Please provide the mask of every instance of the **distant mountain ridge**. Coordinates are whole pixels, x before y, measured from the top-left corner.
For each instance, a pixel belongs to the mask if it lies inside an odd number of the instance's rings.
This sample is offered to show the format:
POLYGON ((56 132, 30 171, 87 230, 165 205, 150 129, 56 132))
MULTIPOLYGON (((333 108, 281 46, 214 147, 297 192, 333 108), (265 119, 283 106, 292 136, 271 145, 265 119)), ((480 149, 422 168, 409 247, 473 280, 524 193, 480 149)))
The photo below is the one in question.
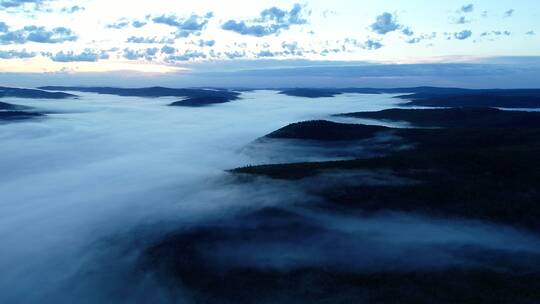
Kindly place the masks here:
POLYGON ((36 89, 17 88, 5 87, 0 87, 0 98, 9 97, 21 98, 50 99, 60 99, 73 98, 78 97, 75 95, 62 92, 48 92, 44 90, 36 89))
POLYGON ((238 95, 238 93, 225 89, 211 89, 183 88, 171 88, 156 86, 152 87, 132 88, 102 87, 67 86, 46 86, 42 87, 39 87, 39 89, 51 91, 75 91, 93 93, 115 95, 121 96, 152 97, 203 97, 229 95, 231 96, 238 95))
POLYGON ((540 108, 540 89, 473 89, 451 88, 427 87, 413 87, 409 88, 392 88, 388 89, 380 88, 349 88, 337 89, 333 88, 325 89, 320 89, 298 88, 281 90, 280 94, 297 97, 316 98, 333 97, 347 93, 370 94, 404 94, 395 98, 410 100, 403 105, 410 106, 433 107, 490 107, 513 108, 540 108))
POLYGON ((104 94, 131 97, 184 97, 185 99, 171 103, 170 106, 200 107, 233 101, 239 99, 240 93, 225 89, 207 89, 185 88, 171 88, 155 86, 156 87, 134 88, 97 87, 82 87, 46 86, 39 89, 55 91, 75 91, 91 93, 104 94))
MULTIPOLYGON (((489 107, 512 108, 540 108, 540 89, 472 89, 441 87, 420 86, 422 87, 396 88, 295 88, 279 89, 279 94, 296 97, 315 98, 329 98, 344 94, 404 94, 395 98, 406 100, 405 106, 435 107, 489 107)), ((170 88, 158 86, 139 88, 92 87, 76 86, 44 86, 33 92, 26 92, 30 96, 43 96, 47 94, 58 94, 59 99, 67 93, 45 91, 74 91, 122 96, 151 97, 183 97, 187 99, 170 104, 174 106, 203 106, 212 104, 223 103, 239 99, 242 90, 194 88, 170 88)), ((27 90, 25 89, 13 89, 8 91, 4 90, 10 94, 15 94, 13 90, 27 90)), ((17 95, 24 97, 25 91, 18 91, 17 95)), ((2 88, 0 88, 0 94, 2 94, 2 88)), ((37 98, 48 98, 46 97, 33 97, 37 98)))

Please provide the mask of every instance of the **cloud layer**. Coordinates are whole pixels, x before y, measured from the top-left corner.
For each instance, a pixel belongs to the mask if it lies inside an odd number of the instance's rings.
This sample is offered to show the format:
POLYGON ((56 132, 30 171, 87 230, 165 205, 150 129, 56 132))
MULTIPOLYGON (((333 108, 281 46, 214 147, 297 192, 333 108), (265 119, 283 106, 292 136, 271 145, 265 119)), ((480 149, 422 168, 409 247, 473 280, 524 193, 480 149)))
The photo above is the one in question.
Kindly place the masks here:
POLYGON ((274 7, 266 9, 261 12, 259 17, 251 20, 229 20, 223 24, 221 28, 227 31, 231 31, 243 35, 248 35, 258 37, 262 37, 277 34, 281 31, 289 29, 292 25, 302 25, 307 23, 307 20, 303 16, 304 7, 299 4, 295 4, 293 8, 289 11, 287 11, 274 7))

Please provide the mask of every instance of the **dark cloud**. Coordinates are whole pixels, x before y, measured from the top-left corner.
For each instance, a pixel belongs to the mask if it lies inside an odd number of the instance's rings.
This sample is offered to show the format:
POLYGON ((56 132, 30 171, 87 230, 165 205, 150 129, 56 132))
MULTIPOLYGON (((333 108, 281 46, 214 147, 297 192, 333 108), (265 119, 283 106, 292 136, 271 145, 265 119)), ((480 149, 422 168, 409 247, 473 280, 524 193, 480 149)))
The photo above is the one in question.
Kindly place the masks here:
POLYGON ((76 41, 78 37, 70 29, 63 27, 58 27, 48 30, 44 27, 32 26, 26 26, 19 30, 12 31, 8 31, 0 35, 0 44, 23 44, 28 42, 43 43, 60 43, 68 41, 76 41))
POLYGON ((188 37, 191 35, 200 35, 200 32, 205 29, 209 21, 213 17, 213 13, 208 13, 207 15, 201 16, 194 14, 187 18, 178 17, 178 16, 174 14, 157 16, 152 19, 153 22, 157 24, 162 24, 174 27, 177 29, 176 36, 179 37, 188 37))
POLYGON ((298 25, 302 25, 307 23, 307 21, 304 17, 304 7, 299 4, 295 4, 293 8, 289 11, 287 11, 274 7, 263 10, 258 18, 252 20, 244 21, 229 20, 222 25, 222 30, 232 31, 242 35, 246 35, 258 37, 262 37, 271 35, 278 34, 283 30, 288 30, 291 26, 298 25))
POLYGON ((461 7, 460 12, 465 13, 470 13, 474 11, 474 4, 467 4, 469 5, 465 5, 461 7))
POLYGON ((75 53, 71 51, 66 52, 62 51, 50 56, 50 60, 57 62, 95 62, 101 59, 108 59, 109 55, 105 52, 101 51, 101 53, 93 50, 87 49, 80 53, 75 53))
POLYGON ((18 51, 14 50, 4 51, 0 50, 0 59, 14 59, 18 58, 22 59, 27 58, 32 58, 36 56, 37 56, 37 54, 33 52, 27 52, 26 50, 18 51))
POLYGON ((453 37, 458 40, 465 40, 471 37, 472 35, 472 31, 468 30, 464 30, 460 32, 458 32, 453 34, 453 37))
POLYGON ((397 22, 396 18, 391 13, 385 12, 384 13, 378 16, 377 17, 375 23, 371 24, 371 28, 375 33, 379 34, 384 35, 390 32, 392 32, 400 28, 400 26, 397 22))
POLYGON ((504 13, 504 17, 512 17, 515 11, 514 9, 510 9, 505 12, 504 13))

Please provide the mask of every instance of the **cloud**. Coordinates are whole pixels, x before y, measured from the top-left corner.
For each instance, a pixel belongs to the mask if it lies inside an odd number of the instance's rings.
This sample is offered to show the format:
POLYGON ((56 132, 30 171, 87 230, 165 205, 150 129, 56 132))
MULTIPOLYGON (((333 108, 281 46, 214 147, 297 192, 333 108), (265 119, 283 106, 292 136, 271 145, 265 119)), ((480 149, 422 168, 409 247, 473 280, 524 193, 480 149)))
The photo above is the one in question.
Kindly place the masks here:
POLYGON ((222 25, 223 30, 235 32, 242 35, 246 35, 258 37, 262 37, 280 33, 283 30, 288 30, 291 26, 298 25, 302 25, 307 23, 307 21, 304 17, 304 7, 297 3, 289 12, 275 7, 263 10, 258 18, 252 20, 244 21, 229 20, 222 25))
POLYGON ((232 52, 224 52, 225 57, 231 60, 233 59, 237 59, 246 57, 246 55, 245 51, 234 51, 232 52))
POLYGON ((62 8, 61 12, 71 14, 81 11, 84 11, 85 9, 84 7, 78 6, 77 5, 70 7, 66 7, 62 8))
POLYGON ((252 36, 261 37, 271 35, 276 33, 279 29, 273 26, 253 25, 248 25, 243 21, 238 22, 234 20, 230 20, 222 25, 222 30, 232 31, 242 35, 248 35, 252 36))
POLYGON ((472 35, 472 31, 468 30, 464 30, 460 32, 458 32, 453 34, 453 37, 458 40, 465 40, 471 37, 472 35))
POLYGON ((283 54, 288 55, 299 56, 303 56, 303 49, 299 47, 299 46, 298 42, 294 41, 295 42, 282 42, 282 47, 285 51, 284 50, 283 54))
POLYGON ((469 5, 465 5, 461 7, 460 12, 465 13, 470 13, 474 11, 474 4, 467 4, 469 5))
POLYGON ((34 52, 27 52, 26 50, 18 51, 14 50, 4 51, 0 50, 0 59, 15 59, 20 58, 18 59, 31 58, 32 58, 38 55, 34 52))
POLYGON ((0 33, 4 33, 8 31, 9 30, 9 26, 5 23, 4 22, 0 22, 0 33))
POLYGON ((511 32, 507 30, 503 31, 498 31, 484 32, 480 34, 481 37, 492 36, 511 36, 511 32))
POLYGON ((514 9, 509 9, 511 10, 507 10, 506 13, 505 11, 503 16, 509 18, 507 17, 512 17, 515 11, 514 9))
POLYGON ((152 19, 153 22, 157 24, 162 24, 174 27, 177 29, 176 36, 179 37, 188 37, 191 35, 200 35, 200 32, 205 29, 209 21, 213 17, 213 13, 208 13, 207 15, 201 16, 194 14, 187 18, 178 17, 178 16, 174 14, 157 16, 152 19))
POLYGON ((377 40, 369 39, 364 43, 363 48, 369 50, 375 50, 379 49, 383 47, 383 44, 377 40))
POLYGON ((143 56, 143 55, 136 50, 129 49, 125 48, 123 52, 123 58, 127 59, 128 60, 137 60, 145 56, 143 56))
POLYGON ((148 61, 151 61, 155 59, 160 49, 155 47, 154 48, 150 48, 142 50, 135 50, 127 48, 123 50, 123 54, 122 57, 128 60, 136 60, 143 59, 143 58, 148 61))
POLYGON ((332 10, 325 10, 324 12, 323 10, 322 16, 325 18, 327 18, 331 16, 335 16, 339 14, 336 11, 332 10))
POLYGON ((371 24, 371 28, 375 33, 379 34, 384 35, 390 32, 392 32, 400 28, 400 26, 397 22, 395 17, 390 13, 386 12, 384 12, 384 13, 378 16, 377 17, 375 23, 371 24))
POLYGON ((148 23, 144 21, 134 20, 129 20, 126 18, 122 18, 117 21, 117 22, 106 25, 106 28, 115 29, 123 29, 129 27, 130 25, 134 27, 135 28, 139 28, 143 27, 148 23))
POLYGON ((29 4, 40 5, 47 1, 45 0, 0 0, 0 8, 14 8, 22 6, 26 4, 29 4))
POLYGON ((156 44, 167 44, 174 43, 174 39, 163 37, 159 39, 156 37, 142 37, 132 36, 128 38, 126 42, 129 43, 137 43, 156 44))
POLYGON ((106 25, 106 28, 113 29, 122 29, 128 27, 130 24, 130 22, 126 20, 120 20, 120 21, 110 24, 106 25))
POLYGON ((411 38, 406 40, 406 43, 411 44, 416 44, 426 40, 431 40, 435 38, 436 38, 437 34, 436 32, 432 32, 431 34, 423 34, 419 36, 411 38))
POLYGON ((174 47, 165 45, 165 46, 162 47, 161 50, 162 53, 170 55, 175 53, 176 51, 176 49, 174 47))
POLYGON ((148 56, 154 56, 158 53, 159 49, 160 48, 153 47, 155 48, 149 48, 145 50, 145 55, 148 56))
POLYGON ((405 27, 402 31, 403 34, 407 36, 411 36, 415 34, 414 33, 409 27, 405 27))
POLYGON ((259 58, 266 58, 275 57, 276 55, 277 54, 268 50, 263 50, 258 53, 255 55, 259 58))
POLYGON ((43 43, 62 43, 68 41, 75 41, 79 38, 70 29, 63 27, 58 27, 48 30, 44 27, 40 27, 31 25, 33 26, 26 26, 19 30, 6 32, 0 36, 0 44, 23 44, 28 42, 43 43))
POLYGON ((213 47, 215 45, 216 41, 214 40, 206 40, 201 39, 195 43, 200 47, 213 47))
POLYGON ((77 54, 72 51, 65 52, 63 51, 59 52, 54 55, 50 56, 50 60, 57 62, 95 62, 101 59, 108 59, 109 55, 105 52, 97 52, 86 48, 83 52, 77 54))
POLYGON ((183 54, 175 55, 170 55, 165 58, 165 61, 170 63, 174 63, 179 61, 181 62, 186 61, 190 61, 198 59, 203 59, 208 57, 205 53, 198 51, 190 50, 186 50, 183 54))
POLYGON ((474 8, 474 4, 463 5, 459 10, 455 11, 457 12, 455 13, 459 15, 451 18, 451 23, 458 24, 466 24, 472 22, 472 21, 465 16, 459 16, 461 14, 468 14, 473 12, 475 7, 474 8))
POLYGON ((535 31, 531 30, 532 31, 529 31, 524 34, 529 35, 531 36, 536 35, 535 31))
POLYGON ((342 51, 342 49, 338 48, 334 48, 332 49, 329 48, 322 50, 320 53, 321 56, 328 56, 330 54, 334 53, 338 53, 342 51))
POLYGON ((135 20, 135 21, 132 22, 132 26, 136 28, 140 28, 146 25, 147 23, 147 22, 135 20))
POLYGON ((465 16, 461 16, 459 17, 454 19, 453 22, 453 23, 458 24, 465 24, 473 22, 469 19, 468 20, 465 16))

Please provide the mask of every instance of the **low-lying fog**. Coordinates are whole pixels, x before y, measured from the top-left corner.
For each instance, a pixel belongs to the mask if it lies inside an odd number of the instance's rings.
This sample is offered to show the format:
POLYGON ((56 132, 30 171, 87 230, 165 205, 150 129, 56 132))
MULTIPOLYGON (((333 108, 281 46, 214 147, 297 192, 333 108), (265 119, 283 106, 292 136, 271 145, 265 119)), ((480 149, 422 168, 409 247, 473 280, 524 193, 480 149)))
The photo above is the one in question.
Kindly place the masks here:
MULTIPOLYGON (((314 119, 330 119, 329 115, 348 112, 379 110, 395 106, 400 100, 392 99, 390 95, 345 95, 332 98, 310 99, 284 96, 270 91, 245 92, 241 100, 203 108, 171 107, 165 105, 179 98, 139 98, 77 93, 82 98, 75 100, 43 100, 5 99, 4 102, 32 106, 43 112, 52 113, 43 119, 0 125, 0 241, 0 303, 37 303, 130 302, 139 297, 158 302, 162 300, 156 282, 130 276, 131 251, 126 247, 143 246, 179 225, 188 225, 209 219, 224 218, 240 209, 287 203, 300 194, 278 182, 234 185, 225 170, 245 165, 264 163, 273 158, 263 150, 257 153, 245 149, 255 139, 293 122, 314 119)), ((392 215, 392 225, 377 225, 371 220, 357 230, 375 235, 382 229, 381 240, 391 239, 394 231, 401 242, 474 243, 476 238, 480 247, 487 241, 486 231, 496 235, 499 230, 472 226, 461 232, 459 222, 453 227, 446 221, 443 228, 430 230, 434 223, 420 217, 399 221, 392 215), (404 227, 410 227, 406 238, 402 236, 404 227)), ((328 225, 338 225, 343 229, 350 229, 352 219, 338 224, 328 218, 328 225)), ((506 236, 493 236, 497 246, 504 246, 506 236)), ((292 153, 290 161, 298 161, 299 154, 292 153)))

